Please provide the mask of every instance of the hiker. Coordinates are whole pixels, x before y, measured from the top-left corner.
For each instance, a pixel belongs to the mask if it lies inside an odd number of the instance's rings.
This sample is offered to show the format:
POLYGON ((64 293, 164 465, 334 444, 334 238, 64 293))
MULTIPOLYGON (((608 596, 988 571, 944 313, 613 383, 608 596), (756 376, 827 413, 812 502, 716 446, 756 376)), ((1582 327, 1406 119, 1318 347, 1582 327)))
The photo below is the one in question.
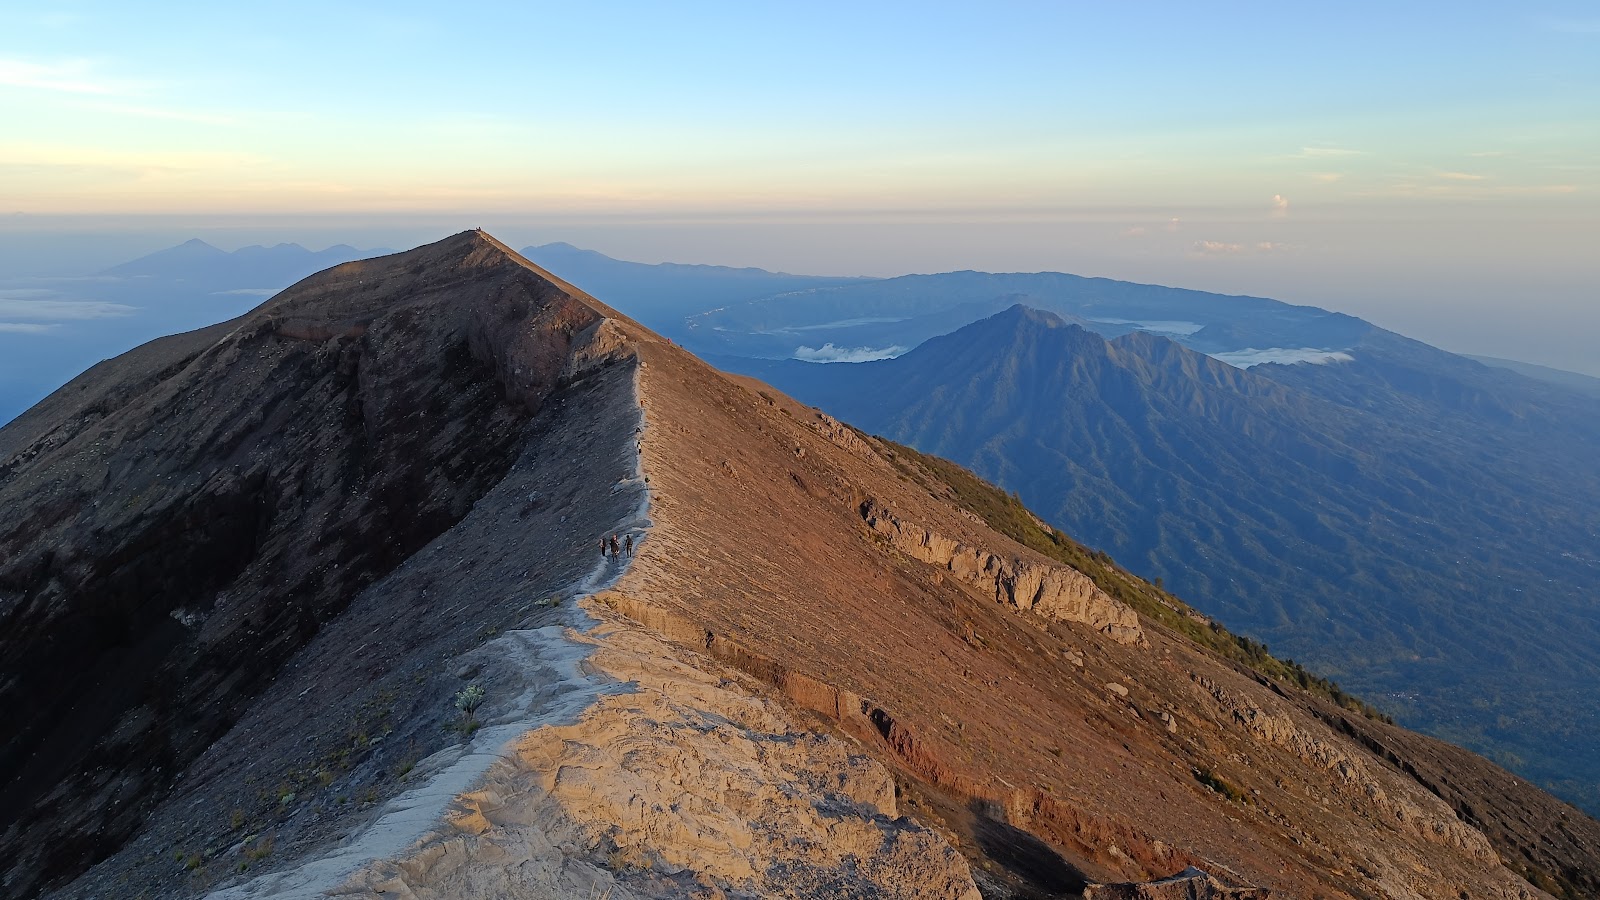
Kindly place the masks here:
POLYGON ((626 556, 631 558, 633 554, 633 536, 630 534, 625 537, 624 545, 626 556))
POLYGON ((617 535, 613 534, 610 538, 609 542, 610 552, 613 557, 620 557, 619 544, 617 535))
POLYGON ((600 551, 603 558, 607 555, 607 541, 605 536, 602 536, 599 540, 600 551))

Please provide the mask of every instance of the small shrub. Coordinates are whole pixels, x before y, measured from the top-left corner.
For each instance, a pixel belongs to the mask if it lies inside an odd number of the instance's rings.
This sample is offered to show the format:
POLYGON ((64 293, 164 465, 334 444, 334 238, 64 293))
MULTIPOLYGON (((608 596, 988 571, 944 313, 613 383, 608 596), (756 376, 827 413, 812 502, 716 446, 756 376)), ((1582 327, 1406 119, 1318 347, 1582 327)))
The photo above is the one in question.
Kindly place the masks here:
POLYGON ((463 714, 463 732, 467 727, 476 725, 475 712, 481 705, 486 697, 486 690, 481 686, 474 683, 455 694, 454 703, 455 707, 463 714))

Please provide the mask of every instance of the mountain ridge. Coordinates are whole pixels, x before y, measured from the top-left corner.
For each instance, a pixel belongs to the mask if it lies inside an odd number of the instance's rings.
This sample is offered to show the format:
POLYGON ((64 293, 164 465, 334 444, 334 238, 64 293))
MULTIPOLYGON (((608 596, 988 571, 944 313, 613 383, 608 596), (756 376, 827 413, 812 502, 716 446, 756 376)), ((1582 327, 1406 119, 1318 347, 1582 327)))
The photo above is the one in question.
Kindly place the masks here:
MULTIPOLYGON (((1468 815, 1421 783, 1391 725, 1347 723, 1329 700, 1243 668, 1086 586, 1064 563, 992 527, 960 503, 960 480, 789 400, 734 381, 478 233, 394 256, 346 264, 307 279, 241 320, 118 358, 0 433, 0 498, 31 516, 0 536, 0 663, 33 651, 114 660, 134 646, 165 653, 153 684, 134 676, 28 686, 50 712, 31 714, 12 681, 0 684, 15 743, 58 734, 63 770, 1 835, 7 892, 83 898, 131 891, 228 897, 339 887, 472 897, 515 893, 659 898, 706 890, 774 896, 1028 897, 1166 877, 1187 867, 1291 896, 1422 898, 1444 892, 1517 899, 1580 888, 1600 853, 1600 824, 1575 812, 1556 843, 1531 845, 1505 809, 1557 819, 1570 811, 1473 756, 1455 759, 1486 796, 1468 815), (361 856, 375 829, 401 815, 411 823, 402 851, 361 856), (595 556, 595 539, 610 532, 631 537, 635 557, 595 556), (481 731, 461 696, 482 688, 481 731), (481 774, 451 782, 457 764, 475 758, 481 774), (106 647, 62 646, 99 635, 106 647)), ((41 672, 74 673, 40 658, 41 672)))

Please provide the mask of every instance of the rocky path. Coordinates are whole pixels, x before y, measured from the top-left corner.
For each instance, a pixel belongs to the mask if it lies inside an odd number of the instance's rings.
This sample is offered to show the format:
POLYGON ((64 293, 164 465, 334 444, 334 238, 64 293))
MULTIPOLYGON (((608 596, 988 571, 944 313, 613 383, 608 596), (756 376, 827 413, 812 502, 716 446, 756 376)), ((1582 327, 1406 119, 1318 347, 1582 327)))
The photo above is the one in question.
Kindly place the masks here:
MULTIPOLYGON (((386 802, 376 817, 332 847, 294 867, 270 873, 210 893, 213 900, 243 900, 247 898, 314 898, 353 889, 340 886, 365 881, 388 860, 414 858, 438 839, 437 830, 458 798, 480 784, 491 767, 513 755, 516 744, 530 731, 573 724, 603 696, 625 690, 623 682, 589 663, 596 642, 584 636, 600 623, 579 605, 592 594, 610 587, 625 574, 633 557, 594 554, 591 567, 564 587, 534 602, 555 613, 537 627, 511 629, 460 657, 458 670, 484 689, 489 699, 475 716, 483 723, 465 742, 445 748, 417 762, 408 779, 413 786, 386 802)), ((621 474, 606 491, 623 502, 613 507, 614 521, 603 522, 596 534, 631 536, 637 554, 649 531, 649 496, 638 452, 637 434, 643 429, 635 378, 631 382, 633 416, 612 426, 590 422, 581 435, 595 443, 616 442, 632 470, 621 474)), ((488 513, 500 498, 491 495, 479 503, 488 513)), ((537 504, 540 492, 531 490, 525 502, 537 504)), ((476 524, 470 518, 461 525, 470 530, 476 524)))

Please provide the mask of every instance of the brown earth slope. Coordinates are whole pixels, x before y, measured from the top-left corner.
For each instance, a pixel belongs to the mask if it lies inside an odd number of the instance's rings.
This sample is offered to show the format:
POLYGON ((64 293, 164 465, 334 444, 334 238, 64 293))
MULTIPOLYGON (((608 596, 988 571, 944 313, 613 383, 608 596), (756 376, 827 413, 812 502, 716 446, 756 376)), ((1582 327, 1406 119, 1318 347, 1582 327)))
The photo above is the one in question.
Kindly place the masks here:
POLYGON ((0 885, 13 897, 64 884, 61 896, 178 895, 227 886, 227 896, 290 896, 289 880, 234 882, 245 869, 292 873, 406 804, 413 769, 432 774, 457 747, 500 759, 427 840, 349 885, 356 896, 401 886, 416 896, 561 896, 584 886, 622 896, 875 896, 897 881, 907 891, 963 897, 966 868, 941 856, 945 838, 968 857, 985 896, 1077 896, 1089 882, 1152 879, 1192 866, 1290 897, 1532 897, 1541 893, 1507 866, 1577 894, 1600 867, 1600 825, 1483 761, 1258 677, 1140 616, 1078 573, 999 534, 880 445, 778 395, 720 374, 476 232, 403 254, 339 267, 308 279, 239 321, 155 343, 95 368, 0 433, 0 503, 23 512, 0 529, 0 715, 17 724, 0 751, 0 885), (576 681, 515 679, 500 644, 515 639, 536 668, 558 668, 550 626, 590 628, 565 600, 608 585, 593 578, 597 534, 632 529, 644 539, 630 569, 593 600, 606 628, 571 640, 595 646, 576 681), (450 730, 450 695, 473 677, 491 685, 491 725, 521 734, 505 746, 450 730), (495 705, 520 690, 526 710, 573 707, 546 720, 495 705), (638 520, 641 463, 653 524, 638 520), (797 828, 816 847, 803 853, 780 837, 797 828), (881 788, 879 762, 895 774, 894 798, 881 788))

